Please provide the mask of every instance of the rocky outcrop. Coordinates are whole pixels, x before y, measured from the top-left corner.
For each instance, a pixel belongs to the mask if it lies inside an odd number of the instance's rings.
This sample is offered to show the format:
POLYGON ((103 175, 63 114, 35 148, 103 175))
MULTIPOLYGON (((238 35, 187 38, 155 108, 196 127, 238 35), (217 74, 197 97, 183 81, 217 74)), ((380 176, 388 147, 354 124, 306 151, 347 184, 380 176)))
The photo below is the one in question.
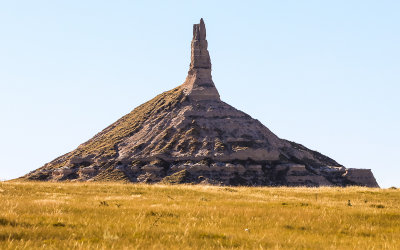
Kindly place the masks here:
POLYGON ((281 172, 284 177, 284 183, 289 186, 330 186, 333 184, 327 180, 323 175, 319 174, 309 171, 305 165, 297 164, 283 164, 277 166, 276 169, 277 173, 281 172))
POLYGON ((212 79, 210 59, 204 21, 201 19, 199 24, 193 25, 193 38, 191 44, 191 60, 188 74, 184 83, 175 89, 165 92, 138 107, 96 135, 73 151, 61 156, 37 170, 25 175, 22 179, 56 181, 101 181, 116 180, 152 183, 158 182, 169 183, 202 183, 222 185, 239 185, 336 186, 359 185, 374 187, 378 186, 370 170, 347 169, 336 161, 318 152, 309 149, 300 144, 279 138, 266 127, 257 120, 222 101, 212 79))
POLYGON ((193 39, 191 43, 191 61, 189 70, 188 75, 184 84, 184 91, 188 97, 194 100, 199 101, 206 101, 215 100, 219 101, 220 97, 218 92, 212 80, 211 71, 211 62, 208 50, 208 43, 206 39, 206 30, 205 25, 203 19, 201 19, 199 24, 193 24, 193 39))
POLYGON ((355 185, 370 187, 377 187, 378 185, 375 178, 374 177, 372 171, 369 169, 360 169, 350 168, 346 170, 346 171, 343 175, 344 178, 350 182, 355 185))

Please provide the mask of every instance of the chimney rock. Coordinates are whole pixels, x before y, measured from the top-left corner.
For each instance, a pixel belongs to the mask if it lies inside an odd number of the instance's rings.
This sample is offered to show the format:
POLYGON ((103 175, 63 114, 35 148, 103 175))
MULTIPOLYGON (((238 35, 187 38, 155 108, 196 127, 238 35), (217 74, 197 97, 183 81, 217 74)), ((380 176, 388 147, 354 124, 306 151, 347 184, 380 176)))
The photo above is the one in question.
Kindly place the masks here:
POLYGON ((185 82, 185 91, 189 98, 200 101, 205 101, 220 100, 219 94, 212 80, 211 71, 211 62, 208 50, 208 43, 206 39, 206 30, 205 25, 203 19, 201 19, 199 24, 193 24, 193 38, 191 44, 191 61, 189 70, 188 75, 185 82))

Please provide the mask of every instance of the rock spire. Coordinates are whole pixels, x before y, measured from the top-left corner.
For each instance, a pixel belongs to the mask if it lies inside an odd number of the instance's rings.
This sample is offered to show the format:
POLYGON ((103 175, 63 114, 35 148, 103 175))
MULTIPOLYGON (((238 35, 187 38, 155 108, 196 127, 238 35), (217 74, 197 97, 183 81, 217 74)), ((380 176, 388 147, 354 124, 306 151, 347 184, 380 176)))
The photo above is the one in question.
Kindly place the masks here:
POLYGON ((191 61, 189 70, 188 75, 185 82, 185 91, 189 97, 195 100, 201 101, 220 100, 219 94, 212 80, 211 71, 211 62, 208 50, 208 43, 206 39, 206 30, 204 22, 201 17, 199 24, 193 24, 193 38, 191 44, 191 61))

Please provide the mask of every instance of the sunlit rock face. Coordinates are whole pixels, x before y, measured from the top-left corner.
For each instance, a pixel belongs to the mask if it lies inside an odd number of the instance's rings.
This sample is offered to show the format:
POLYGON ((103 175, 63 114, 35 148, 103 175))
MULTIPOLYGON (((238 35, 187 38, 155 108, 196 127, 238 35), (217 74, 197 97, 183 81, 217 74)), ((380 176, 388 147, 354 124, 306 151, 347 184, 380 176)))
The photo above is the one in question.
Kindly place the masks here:
POLYGON ((187 96, 191 99, 198 101, 220 101, 220 97, 218 92, 213 82, 211 74, 211 63, 210 56, 208 50, 208 43, 206 39, 206 30, 205 25, 203 19, 201 19, 199 24, 193 24, 193 39, 191 43, 191 61, 189 70, 188 75, 184 84, 185 92, 187 96))
POLYGON ((184 83, 176 88, 161 94, 141 105, 81 145, 75 150, 59 157, 40 168, 22 177, 24 179, 50 181, 121 181, 155 183, 194 183, 224 185, 272 186, 276 185, 297 186, 338 186, 359 185, 373 187, 378 187, 371 170, 348 169, 330 158, 296 143, 281 139, 257 120, 222 101, 212 79, 210 58, 204 22, 202 18, 199 24, 193 25, 193 38, 191 44, 191 60, 188 74, 184 83))

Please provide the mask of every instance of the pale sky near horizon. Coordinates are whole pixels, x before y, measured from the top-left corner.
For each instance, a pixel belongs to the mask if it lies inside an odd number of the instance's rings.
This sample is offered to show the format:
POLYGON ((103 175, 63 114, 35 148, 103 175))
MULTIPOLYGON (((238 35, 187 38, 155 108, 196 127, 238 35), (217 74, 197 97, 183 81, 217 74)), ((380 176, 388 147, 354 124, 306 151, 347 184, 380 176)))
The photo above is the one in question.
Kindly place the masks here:
POLYGON ((213 69, 213 79, 224 101, 258 119, 279 137, 300 143, 332 158, 349 168, 371 168, 381 187, 400 186, 400 117, 399 113, 400 101, 400 1, 235 1, 37 1, 0 1, 0 150, 1 154, 0 179, 5 180, 20 176, 73 149, 134 108, 158 94, 181 84, 185 80, 190 60, 190 45, 193 24, 204 18, 213 69))

